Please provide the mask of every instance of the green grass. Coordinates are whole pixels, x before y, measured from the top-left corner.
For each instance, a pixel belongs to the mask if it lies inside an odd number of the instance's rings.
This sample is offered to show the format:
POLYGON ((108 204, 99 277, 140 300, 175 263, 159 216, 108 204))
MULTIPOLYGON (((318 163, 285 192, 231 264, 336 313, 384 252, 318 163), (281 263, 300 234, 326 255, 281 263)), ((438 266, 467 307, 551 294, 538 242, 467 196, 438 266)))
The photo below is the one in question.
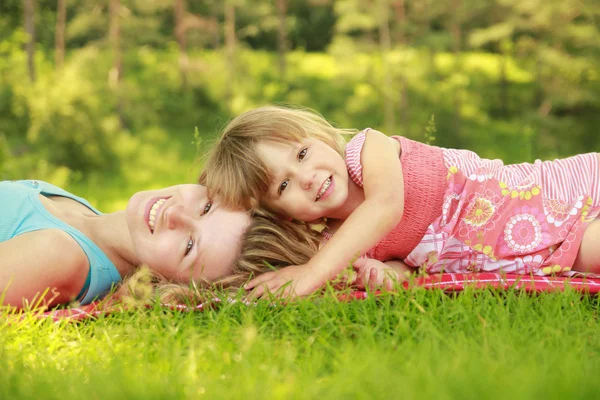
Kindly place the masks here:
POLYGON ((600 339, 599 306, 597 298, 570 292, 530 296, 520 292, 470 291, 451 296, 438 291, 413 290, 398 294, 343 303, 330 296, 273 307, 266 300, 250 307, 238 303, 203 312, 181 313, 158 308, 119 313, 79 323, 42 320, 29 316, 20 321, 3 314, 0 331, 0 399, 107 399, 116 398, 157 399, 161 398, 204 399, 295 399, 482 398, 514 399, 529 398, 597 398, 600 391, 600 339))

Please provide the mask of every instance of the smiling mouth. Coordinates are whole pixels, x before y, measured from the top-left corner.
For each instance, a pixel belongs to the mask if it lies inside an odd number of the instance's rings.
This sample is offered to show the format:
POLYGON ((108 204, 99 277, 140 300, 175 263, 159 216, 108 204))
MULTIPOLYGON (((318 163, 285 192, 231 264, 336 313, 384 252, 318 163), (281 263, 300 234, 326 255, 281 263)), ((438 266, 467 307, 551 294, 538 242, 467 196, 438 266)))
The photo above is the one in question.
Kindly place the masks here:
POLYGON ((315 202, 319 200, 331 185, 331 181, 332 177, 331 176, 327 178, 322 185, 320 191, 319 191, 315 200, 315 202))
POLYGON ((161 206, 165 203, 167 199, 163 198, 158 200, 154 203, 150 209, 148 217, 148 224, 150 228, 151 233, 154 233, 154 231, 156 220, 156 216, 161 206))

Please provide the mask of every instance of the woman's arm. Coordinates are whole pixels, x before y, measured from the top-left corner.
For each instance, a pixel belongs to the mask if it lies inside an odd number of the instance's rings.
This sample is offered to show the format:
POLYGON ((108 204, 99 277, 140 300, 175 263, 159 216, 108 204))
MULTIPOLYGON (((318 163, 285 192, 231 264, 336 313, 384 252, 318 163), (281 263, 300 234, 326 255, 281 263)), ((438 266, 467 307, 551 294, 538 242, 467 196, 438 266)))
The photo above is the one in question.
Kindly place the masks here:
POLYGON ((351 214, 328 242, 307 264, 289 267, 262 275, 249 282, 247 289, 257 287, 253 295, 260 296, 266 291, 275 292, 288 282, 292 281, 292 287, 288 286, 279 294, 284 295, 290 294, 303 295, 311 293, 320 287, 326 281, 334 278, 358 256, 376 244, 396 226, 402 218, 404 206, 404 188, 402 170, 399 155, 400 149, 398 141, 377 131, 368 130, 361 154, 361 162, 363 170, 363 185, 365 200, 351 214))
POLYGON ((84 285, 89 267, 87 257, 79 245, 65 232, 55 229, 45 229, 17 236, 7 241, 0 243, 0 297, 3 305, 11 305, 19 308, 34 304, 50 306, 69 302, 76 296, 84 285), (46 292, 43 298, 40 297, 46 292))

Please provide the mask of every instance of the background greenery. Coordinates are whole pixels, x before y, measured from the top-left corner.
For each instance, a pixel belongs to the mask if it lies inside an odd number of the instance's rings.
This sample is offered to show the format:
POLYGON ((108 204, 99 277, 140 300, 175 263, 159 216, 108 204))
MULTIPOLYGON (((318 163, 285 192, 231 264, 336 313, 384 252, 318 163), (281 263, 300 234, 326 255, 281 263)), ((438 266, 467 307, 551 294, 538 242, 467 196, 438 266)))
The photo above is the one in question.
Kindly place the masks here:
POLYGON ((196 128, 203 149, 231 116, 267 102, 291 102, 313 107, 340 126, 358 128, 369 127, 426 141, 425 128, 433 114, 437 126, 436 145, 473 149, 485 157, 498 157, 511 162, 563 156, 600 149, 600 61, 599 2, 592 0, 455 0, 443 2, 431 0, 70 0, 2 0, 0 8, 0 179, 38 178, 48 180, 82 194, 106 212, 122 206, 133 191, 194 180, 199 171, 194 134, 196 128), (57 16, 65 9, 64 24, 57 16))
MULTIPOLYGON (((599 1, 587 0, 0 0, 0 179, 36 178, 51 181, 87 198, 105 212, 123 207, 132 192, 195 180, 201 166, 196 163, 198 140, 204 150, 229 117, 264 103, 289 102, 312 106, 341 127, 370 127, 420 140, 432 140, 426 129, 435 114, 436 145, 473 149, 485 157, 499 157, 510 163, 600 150, 600 62, 599 1)), ((344 304, 331 295, 274 307, 267 301, 249 307, 237 302, 200 313, 180 313, 158 308, 122 312, 78 323, 0 313, 0 399, 62 399, 257 398, 429 398, 444 399, 597 398, 600 387, 598 298, 572 292, 530 295, 516 291, 470 291, 454 297, 437 291, 413 290, 344 304)))

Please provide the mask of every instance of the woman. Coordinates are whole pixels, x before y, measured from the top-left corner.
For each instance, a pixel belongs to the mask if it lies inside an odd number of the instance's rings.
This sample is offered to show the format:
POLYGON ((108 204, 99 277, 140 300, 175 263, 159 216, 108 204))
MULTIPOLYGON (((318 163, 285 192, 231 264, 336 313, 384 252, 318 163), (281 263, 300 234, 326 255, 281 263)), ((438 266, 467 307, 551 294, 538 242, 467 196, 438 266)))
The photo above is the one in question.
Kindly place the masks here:
POLYGON ((214 282, 231 274, 234 262, 239 255, 241 237, 250 225, 251 218, 246 211, 228 210, 209 200, 206 189, 199 185, 179 185, 159 190, 135 193, 130 199, 125 210, 109 214, 103 214, 91 206, 87 201, 53 185, 40 181, 0 181, 0 288, 4 293, 3 304, 20 307, 33 302, 49 306, 68 303, 74 300, 85 304, 103 296, 124 277, 130 275, 139 265, 147 265, 153 273, 170 282, 187 285, 192 281, 214 282))

